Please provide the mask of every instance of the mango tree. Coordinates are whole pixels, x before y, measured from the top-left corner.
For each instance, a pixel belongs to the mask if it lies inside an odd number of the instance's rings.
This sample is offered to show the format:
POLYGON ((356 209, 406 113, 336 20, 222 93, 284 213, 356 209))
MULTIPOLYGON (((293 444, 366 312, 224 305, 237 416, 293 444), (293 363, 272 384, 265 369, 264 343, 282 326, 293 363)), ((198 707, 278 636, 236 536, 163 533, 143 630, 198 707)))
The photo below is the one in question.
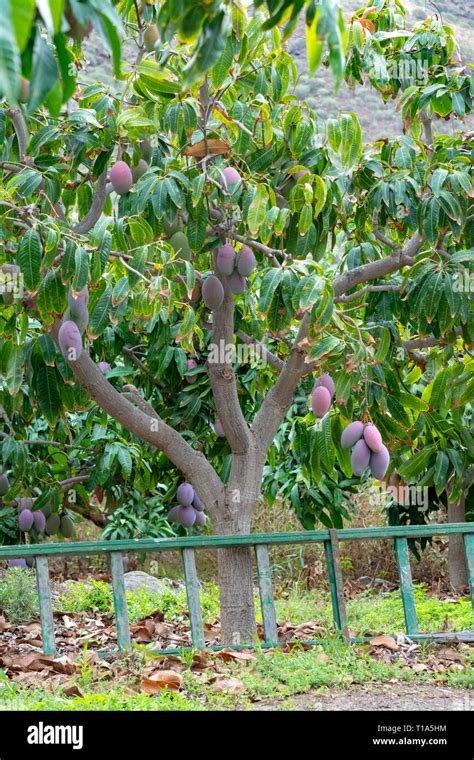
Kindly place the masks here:
MULTIPOLYGON (((158 489, 160 504, 176 492, 181 505, 169 518, 193 526, 204 506, 215 534, 248 533, 265 482, 271 488, 271 467, 282 468, 288 444, 300 470, 288 496, 306 524, 300 493, 318 493, 321 521, 338 493, 337 525, 347 512, 340 493, 372 475, 379 481, 389 475, 460 499, 470 485, 473 442, 468 425, 474 378, 469 352, 473 330, 468 287, 472 240, 468 133, 437 134, 434 116, 460 118, 471 109, 468 74, 454 63, 455 46, 451 31, 435 19, 406 31, 402 6, 379 2, 354 15, 347 25, 329 24, 324 4, 315 11, 307 40, 312 69, 324 53, 315 43, 318 23, 337 80, 342 50, 349 83, 370 81, 386 99, 397 96, 405 128, 400 138, 364 144, 356 114, 347 113, 321 126, 313 110, 294 96, 296 70, 275 24, 281 19, 235 9, 201 19, 199 42, 162 18, 165 11, 147 3, 120 3, 121 20, 105 1, 67 4, 83 31, 76 33, 61 17, 45 18, 19 40, 23 19, 2 30, 17 58, 3 70, 1 229, 4 290, 1 319, 2 455, 9 477, 3 487, 10 538, 19 528, 35 538, 43 533, 41 508, 66 537, 64 507, 93 518, 87 495, 107 487, 119 503, 131 478, 139 490, 126 507, 139 510, 140 490, 158 489), (80 38, 89 31, 83 6, 97 9, 91 18, 111 47, 121 85, 114 91, 100 82, 82 83, 80 38), (34 503, 19 503, 30 461, 40 494, 34 503), (184 482, 160 489, 165 458, 184 482), (137 50, 119 62, 121 23, 137 50), (407 76, 405 63, 422 60, 427 81, 407 76), (17 517, 11 501, 34 516, 17 517), (248 368, 249 350, 257 357, 248 368)), ((234 641, 255 635, 251 555, 246 549, 225 549, 218 554, 223 641, 234 641)))

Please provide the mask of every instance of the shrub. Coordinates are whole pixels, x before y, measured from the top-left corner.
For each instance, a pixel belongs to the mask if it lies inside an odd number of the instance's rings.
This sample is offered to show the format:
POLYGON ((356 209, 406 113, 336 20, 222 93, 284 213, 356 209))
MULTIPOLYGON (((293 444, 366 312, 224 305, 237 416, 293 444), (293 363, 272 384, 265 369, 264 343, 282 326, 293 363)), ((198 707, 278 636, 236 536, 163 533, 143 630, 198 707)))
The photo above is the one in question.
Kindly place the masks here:
POLYGON ((9 569, 3 578, 0 587, 0 606, 10 623, 17 625, 27 623, 37 616, 39 610, 34 571, 19 567, 14 567, 9 569))

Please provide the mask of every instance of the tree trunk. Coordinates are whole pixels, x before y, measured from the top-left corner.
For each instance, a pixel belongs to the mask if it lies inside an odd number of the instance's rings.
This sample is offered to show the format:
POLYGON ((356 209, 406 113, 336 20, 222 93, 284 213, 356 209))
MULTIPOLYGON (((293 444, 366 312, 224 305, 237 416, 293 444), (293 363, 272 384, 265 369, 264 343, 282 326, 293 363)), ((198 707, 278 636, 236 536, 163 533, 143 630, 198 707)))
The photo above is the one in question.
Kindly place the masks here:
POLYGON ((232 644, 255 643, 256 635, 256 624, 253 594, 253 568, 251 551, 250 547, 218 549, 218 569, 220 593, 221 625, 221 644, 232 644))
MULTIPOLYGON (((452 588, 457 592, 468 585, 468 579, 465 553, 463 537, 460 535, 451 535, 449 539, 448 560, 449 578, 452 588)), ((456 502, 452 503, 448 503, 448 522, 452 523, 459 522, 465 522, 465 497, 464 495, 456 502)))
MULTIPOLYGON (((223 644, 255 643, 256 633, 256 624, 253 591, 253 572, 252 551, 251 547, 218 549, 218 573, 220 594, 221 632, 221 640, 223 644)), ((253 509, 239 507, 234 511, 229 503, 229 492, 226 488, 226 503, 222 505, 218 521, 215 525, 215 535, 250 534, 250 519, 253 509)))
MULTIPOLYGON (((257 634, 253 593, 253 552, 251 547, 218 550, 218 569, 220 593, 221 619, 221 636, 223 644, 254 643, 257 634)), ((229 481, 225 487, 214 517, 215 535, 249 534, 251 519, 257 507, 260 495, 265 454, 258 446, 253 433, 251 432, 249 450, 244 454, 234 453, 229 481)))

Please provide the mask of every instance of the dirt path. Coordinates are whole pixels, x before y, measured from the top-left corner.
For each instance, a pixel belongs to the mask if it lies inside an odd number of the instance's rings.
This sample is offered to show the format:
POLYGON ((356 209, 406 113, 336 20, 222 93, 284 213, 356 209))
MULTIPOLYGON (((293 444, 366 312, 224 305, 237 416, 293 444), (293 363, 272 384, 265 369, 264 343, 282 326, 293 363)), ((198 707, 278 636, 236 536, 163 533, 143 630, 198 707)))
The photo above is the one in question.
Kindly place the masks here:
POLYGON ((427 684, 401 684, 383 684, 334 690, 330 694, 314 692, 294 696, 284 702, 275 699, 258 702, 253 705, 253 710, 264 711, 283 709, 292 709, 308 711, 345 711, 349 710, 402 711, 413 710, 428 711, 441 710, 445 711, 458 710, 467 710, 474 711, 474 695, 467 690, 427 684))

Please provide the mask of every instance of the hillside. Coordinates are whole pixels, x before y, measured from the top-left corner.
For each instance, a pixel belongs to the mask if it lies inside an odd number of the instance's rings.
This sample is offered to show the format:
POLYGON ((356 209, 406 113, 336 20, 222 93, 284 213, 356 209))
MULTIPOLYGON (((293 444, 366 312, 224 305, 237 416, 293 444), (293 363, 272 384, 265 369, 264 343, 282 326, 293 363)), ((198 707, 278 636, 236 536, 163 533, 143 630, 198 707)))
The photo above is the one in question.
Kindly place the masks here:
MULTIPOLYGON (((365 140, 372 140, 382 136, 393 137, 401 132, 401 121, 392 102, 384 104, 379 93, 369 86, 358 86, 355 90, 351 89, 343 82, 339 91, 335 94, 332 73, 322 66, 313 77, 309 77, 307 67, 304 24, 302 21, 288 44, 288 50, 296 61, 300 77, 297 88, 297 93, 300 99, 306 99, 322 120, 336 116, 339 111, 353 111, 357 114, 362 126, 365 140)), ((442 15, 443 21, 453 28, 459 42, 463 63, 473 62, 474 45, 472 32, 473 16, 472 5, 455 0, 441 0, 435 4, 442 15)), ((421 20, 432 13, 430 6, 418 2, 410 4, 412 9, 409 17, 414 23, 421 20)), ((359 0, 340 0, 346 17, 363 5, 359 0)), ((465 122, 473 126, 474 120, 471 114, 465 122)), ((443 130, 446 131, 446 122, 443 122, 443 130)))
MULTIPOLYGON (((322 66, 311 78, 308 73, 306 51, 304 21, 301 20, 294 34, 288 42, 288 49, 294 58, 299 74, 299 78, 296 90, 299 98, 306 101, 316 112, 322 121, 336 115, 340 111, 354 111, 358 116, 363 129, 364 141, 370 141, 382 136, 394 137, 401 132, 401 120, 392 102, 384 104, 379 93, 369 86, 359 86, 353 91, 343 82, 339 91, 334 93, 334 82, 332 74, 322 66)), ((456 0, 438 0, 436 7, 442 15, 444 22, 453 28, 460 45, 462 60, 466 63, 473 61, 474 45, 472 31, 474 15, 469 4, 456 0)), ((108 54, 97 37, 92 37, 85 43, 90 66, 83 70, 81 77, 83 82, 88 83, 97 80, 99 71, 101 81, 112 84, 112 77, 108 54)), ((432 14, 434 6, 426 0, 426 4, 421 0, 406 5, 411 7, 409 19, 414 23, 432 14)), ((363 6, 362 0, 341 0, 345 18, 349 17, 353 11, 363 6)), ((474 129, 474 118, 471 114, 464 122, 474 129)), ((454 131, 459 128, 459 122, 453 122, 449 127, 454 131)), ((135 49, 130 49, 130 59, 135 58, 135 49)), ((443 121, 443 131, 446 131, 447 123, 443 121)))

